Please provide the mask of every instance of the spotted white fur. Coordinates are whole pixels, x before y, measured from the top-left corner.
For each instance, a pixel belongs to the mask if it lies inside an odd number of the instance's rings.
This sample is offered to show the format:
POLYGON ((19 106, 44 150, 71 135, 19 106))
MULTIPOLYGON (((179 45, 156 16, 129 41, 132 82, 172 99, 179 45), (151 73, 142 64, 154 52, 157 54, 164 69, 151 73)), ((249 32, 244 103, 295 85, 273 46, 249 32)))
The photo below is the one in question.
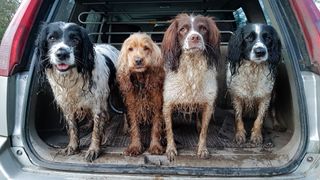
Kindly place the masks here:
POLYGON ((214 102, 217 94, 217 83, 216 79, 217 73, 215 68, 211 69, 207 69, 207 62, 206 58, 202 55, 198 54, 198 55, 191 57, 187 55, 182 55, 180 59, 180 63, 178 72, 169 71, 167 72, 164 87, 164 102, 170 104, 172 103, 177 104, 200 104, 210 102, 214 102))
POLYGON ((101 111, 102 106, 104 110, 107 106, 106 99, 110 91, 108 84, 109 74, 110 76, 110 70, 106 64, 104 56, 101 54, 104 54, 109 57, 115 62, 117 55, 117 51, 110 51, 111 47, 108 45, 96 45, 94 48, 96 53, 95 62, 95 67, 92 72, 93 88, 89 92, 89 87, 88 80, 83 79, 82 75, 78 73, 76 68, 70 69, 68 73, 64 75, 57 74, 54 69, 47 69, 46 71, 47 77, 52 87, 56 102, 61 106, 63 111, 67 111, 65 113, 71 116, 73 112, 75 112, 79 109, 93 109, 94 113, 101 111))
POLYGON ((227 83, 230 93, 234 95, 248 100, 248 101, 265 97, 267 94, 271 94, 274 84, 274 79, 270 72, 267 64, 265 63, 258 64, 254 62, 251 62, 247 60, 243 60, 243 64, 239 68, 234 76, 231 77, 230 66, 228 64, 227 75, 227 83))

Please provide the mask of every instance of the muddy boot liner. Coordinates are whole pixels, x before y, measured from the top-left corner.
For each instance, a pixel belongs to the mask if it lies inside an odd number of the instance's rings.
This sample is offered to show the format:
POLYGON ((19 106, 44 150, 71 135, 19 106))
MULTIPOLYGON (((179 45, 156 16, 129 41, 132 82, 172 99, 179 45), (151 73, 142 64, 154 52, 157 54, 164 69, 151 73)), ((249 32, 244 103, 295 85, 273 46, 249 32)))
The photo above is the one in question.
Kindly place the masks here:
MULTIPOLYGON (((263 128, 263 136, 264 140, 261 145, 256 145, 249 142, 251 129, 254 119, 244 119, 244 122, 247 133, 247 142, 240 145, 234 142, 234 115, 232 110, 226 110, 216 109, 215 118, 211 120, 208 130, 207 145, 208 148, 214 148, 218 149, 229 148, 255 148, 259 147, 266 148, 270 148, 274 147, 272 140, 272 135, 273 131, 271 129, 263 128)), ((189 115, 179 114, 175 113, 173 118, 174 138, 178 149, 194 149, 197 147, 198 139, 198 134, 196 126, 195 119, 200 119, 201 116, 193 114, 189 115)), ((125 133, 123 129, 124 121, 123 115, 114 115, 108 124, 105 131, 106 143, 102 146, 106 148, 111 147, 127 147, 130 142, 129 132, 125 133)), ((46 143, 52 147, 60 148, 66 146, 68 142, 68 137, 66 131, 48 132, 43 135, 43 138, 46 143)), ((145 149, 148 148, 150 141, 150 133, 151 125, 141 125, 141 138, 145 149)), ((80 132, 80 148, 85 148, 89 146, 91 137, 91 132, 80 132)), ((164 134, 161 141, 164 146, 166 144, 165 137, 164 134)))

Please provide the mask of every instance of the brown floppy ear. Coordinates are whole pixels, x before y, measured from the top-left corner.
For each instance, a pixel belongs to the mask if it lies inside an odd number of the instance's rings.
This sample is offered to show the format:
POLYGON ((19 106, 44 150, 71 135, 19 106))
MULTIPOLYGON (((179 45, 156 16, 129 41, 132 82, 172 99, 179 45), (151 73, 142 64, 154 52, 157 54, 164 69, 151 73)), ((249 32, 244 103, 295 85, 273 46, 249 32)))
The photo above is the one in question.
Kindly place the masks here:
POLYGON ((178 41, 178 32, 177 28, 178 24, 177 25, 177 20, 174 20, 168 28, 165 33, 163 38, 162 45, 161 44, 162 53, 165 63, 166 68, 172 70, 170 71, 175 71, 178 69, 179 63, 179 57, 181 54, 181 48, 178 41))
POLYGON ((155 62, 155 64, 154 62, 155 66, 161 67, 165 64, 164 63, 162 56, 161 51, 159 47, 156 43, 152 42, 152 49, 153 49, 152 53, 152 57, 155 62))
POLYGON ((152 89, 156 89, 162 93, 165 74, 164 67, 164 60, 162 56, 160 48, 156 43, 152 43, 152 57, 154 61, 154 66, 152 69, 152 77, 149 78, 149 82, 147 86, 149 86, 148 88, 152 89))
POLYGON ((207 17, 207 21, 209 28, 209 34, 208 42, 206 42, 206 46, 207 52, 206 50, 207 56, 208 57, 212 58, 210 59, 208 59, 208 66, 211 67, 212 67, 214 63, 217 68, 219 66, 218 61, 220 57, 220 32, 216 25, 216 24, 212 17, 207 17))
POLYGON ((123 44, 118 58, 117 71, 117 76, 116 78, 119 85, 120 91, 123 93, 130 91, 132 88, 133 90, 133 86, 130 79, 130 74, 127 62, 127 50, 128 42, 126 39, 123 44))

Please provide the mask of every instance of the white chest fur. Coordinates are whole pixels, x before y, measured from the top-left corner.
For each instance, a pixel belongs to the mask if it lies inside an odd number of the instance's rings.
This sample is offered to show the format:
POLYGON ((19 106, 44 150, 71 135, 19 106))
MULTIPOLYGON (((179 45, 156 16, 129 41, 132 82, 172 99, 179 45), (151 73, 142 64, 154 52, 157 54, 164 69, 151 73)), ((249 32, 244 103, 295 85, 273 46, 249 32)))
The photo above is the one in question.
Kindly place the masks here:
POLYGON ((58 105, 59 105, 66 115, 70 113, 73 113, 77 111, 77 109, 86 108, 86 107, 88 103, 85 99, 90 99, 93 97, 86 97, 91 95, 88 89, 88 85, 84 85, 84 81, 82 77, 77 73, 76 74, 76 69, 72 69, 67 76, 63 76, 55 73, 53 71, 55 70, 51 69, 46 72, 48 80, 50 84, 56 101, 58 105))
POLYGON ((232 96, 237 96, 244 99, 251 100, 264 97, 269 94, 271 94, 274 84, 274 79, 266 63, 262 63, 258 64, 253 62, 244 60, 240 67, 236 70, 236 74, 231 77, 230 67, 228 64, 227 77, 227 85, 232 96))
POLYGON ((96 114, 97 112, 106 111, 107 109, 107 99, 110 90, 108 85, 109 69, 108 69, 104 59, 101 55, 97 53, 97 57, 95 61, 95 67, 92 73, 92 86, 89 91, 89 78, 82 75, 83 74, 78 73, 76 68, 69 70, 68 74, 62 75, 57 73, 55 69, 47 69, 46 74, 51 87, 54 94, 55 99, 57 103, 61 108, 66 116, 71 116, 78 111, 91 111, 91 113, 96 114))
POLYGON ((181 55, 179 67, 177 72, 170 71, 166 73, 166 77, 164 85, 164 102, 171 102, 175 104, 194 104, 210 102, 214 102, 217 94, 217 84, 216 77, 217 73, 215 68, 208 69, 206 57, 201 54, 196 54, 185 54, 181 55))

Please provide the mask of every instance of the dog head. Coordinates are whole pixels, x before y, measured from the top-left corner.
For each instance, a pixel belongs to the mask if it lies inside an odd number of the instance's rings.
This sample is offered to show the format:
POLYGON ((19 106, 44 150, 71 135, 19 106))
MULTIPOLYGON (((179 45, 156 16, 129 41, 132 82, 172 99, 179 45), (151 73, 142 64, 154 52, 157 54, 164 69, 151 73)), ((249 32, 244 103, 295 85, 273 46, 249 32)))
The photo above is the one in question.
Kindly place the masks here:
POLYGON ((160 49, 152 40, 147 34, 143 33, 134 33, 128 38, 123 43, 119 58, 119 68, 123 70, 127 68, 130 72, 142 72, 146 71, 149 67, 161 66, 162 61, 161 58, 161 53, 160 49))
POLYGON ((37 40, 37 51, 40 58, 40 68, 43 73, 45 69, 52 69, 59 74, 63 75, 68 74, 71 69, 76 68, 79 73, 89 74, 91 77, 91 73, 94 67, 94 52, 93 45, 90 40, 87 31, 82 27, 73 23, 55 22, 49 24, 43 25, 37 40))
POLYGON ((249 24, 245 26, 237 29, 235 33, 231 36, 228 47, 228 59, 231 66, 232 74, 234 74, 236 69, 241 63, 243 59, 251 61, 258 63, 267 62, 272 70, 280 61, 281 49, 281 45, 280 40, 274 28, 271 26, 263 24, 249 24))
POLYGON ((220 54, 220 34, 218 29, 213 19, 209 17, 198 15, 197 16, 184 14, 179 14, 172 22, 166 31, 162 43, 162 50, 164 58, 167 63, 170 69, 174 71, 178 69, 179 63, 179 58, 182 53, 192 53, 198 51, 205 53, 208 58, 208 65, 211 66, 215 63, 217 63, 217 60, 220 54))

